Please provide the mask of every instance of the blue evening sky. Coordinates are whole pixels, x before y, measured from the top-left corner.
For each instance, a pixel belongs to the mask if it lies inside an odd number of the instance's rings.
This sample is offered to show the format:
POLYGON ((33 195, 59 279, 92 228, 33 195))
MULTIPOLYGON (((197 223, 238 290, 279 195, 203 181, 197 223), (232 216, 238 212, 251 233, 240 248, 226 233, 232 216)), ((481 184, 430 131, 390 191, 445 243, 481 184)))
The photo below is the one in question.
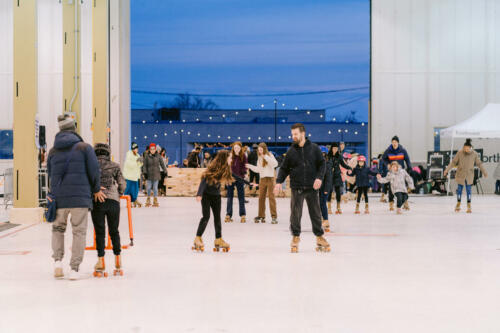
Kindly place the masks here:
MULTIPOLYGON (((296 92, 369 86, 369 0, 166 0, 131 0, 131 48, 132 90, 183 92, 210 94, 230 94, 296 92)), ((284 103, 286 108, 327 108, 327 114, 331 117, 342 117, 354 109, 359 120, 367 121, 368 89, 360 91, 319 95, 278 97, 280 104, 284 103)), ((243 98, 211 98, 222 108, 256 108, 263 104, 268 108, 273 108, 273 97, 247 97, 243 98)), ((172 96, 145 95, 132 93, 132 108, 140 108, 168 105, 172 96)))

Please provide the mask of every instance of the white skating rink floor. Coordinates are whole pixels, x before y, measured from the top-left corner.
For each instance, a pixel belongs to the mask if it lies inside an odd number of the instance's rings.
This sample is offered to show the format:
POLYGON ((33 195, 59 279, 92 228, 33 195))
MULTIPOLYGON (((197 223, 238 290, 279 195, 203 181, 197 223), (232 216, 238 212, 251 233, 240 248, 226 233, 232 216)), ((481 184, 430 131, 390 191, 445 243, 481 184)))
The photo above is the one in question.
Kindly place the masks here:
MULTIPOLYGON (((453 213, 455 197, 410 197, 411 211, 401 216, 388 212, 388 206, 371 197, 371 215, 354 216, 354 203, 343 205, 344 215, 331 217, 335 232, 325 235, 332 245, 331 253, 317 253, 306 208, 299 254, 290 254, 289 199, 278 199, 279 225, 255 224, 253 218, 257 211, 257 199, 251 198, 247 207, 249 223, 223 223, 223 237, 232 245, 229 253, 212 253, 214 234, 212 219, 204 235, 205 253, 192 253, 191 248, 202 207, 192 198, 160 198, 161 208, 133 209, 135 247, 123 251, 124 277, 92 278, 96 251, 87 251, 80 269, 84 279, 78 281, 54 280, 50 246, 51 224, 38 224, 22 230, 25 226, 0 232, 0 332, 385 332, 500 332, 500 196, 473 196, 473 214, 453 213)), ((128 243, 126 210, 122 208, 121 233, 123 243, 128 243)), ((67 273, 71 244, 71 227, 67 227, 65 267, 67 273)), ((109 250, 106 257, 110 274, 113 256, 109 250)), ((89 216, 88 245, 93 237, 89 216)))

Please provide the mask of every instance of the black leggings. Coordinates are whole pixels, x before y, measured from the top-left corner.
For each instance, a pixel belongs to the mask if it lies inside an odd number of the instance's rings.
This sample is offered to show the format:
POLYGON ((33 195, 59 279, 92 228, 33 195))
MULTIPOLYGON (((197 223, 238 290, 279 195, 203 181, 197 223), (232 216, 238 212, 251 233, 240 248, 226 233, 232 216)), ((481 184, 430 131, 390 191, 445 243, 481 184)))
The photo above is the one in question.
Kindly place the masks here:
POLYGON ((107 198, 104 203, 94 202, 93 209, 91 212, 92 222, 93 222, 96 236, 96 244, 97 252, 99 257, 104 257, 105 253, 106 229, 105 223, 107 219, 108 226, 108 230, 113 246, 113 251, 115 255, 120 255, 121 251, 120 236, 118 228, 119 227, 120 211, 120 206, 119 202, 107 198))
POLYGON ((397 199, 397 208, 401 208, 403 205, 408 199, 408 194, 403 192, 396 192, 395 195, 397 199))
MULTIPOLYGON (((259 184, 260 180, 260 174, 258 173, 256 173, 250 170, 249 182, 252 183, 259 184)), ((256 188, 258 189, 259 187, 257 184, 256 188)), ((252 187, 254 186, 250 186, 250 189, 254 188, 252 187)))
POLYGON ((210 210, 211 208, 214 216, 214 223, 216 238, 221 238, 221 195, 212 195, 204 194, 201 201, 202 207, 202 213, 203 215, 199 223, 198 229, 196 235, 200 237, 202 236, 205 230, 207 225, 210 218, 210 210))
POLYGON ((360 203, 362 195, 364 195, 365 201, 365 203, 368 203, 368 191, 369 187, 364 186, 362 187, 358 187, 357 190, 357 203, 360 203))

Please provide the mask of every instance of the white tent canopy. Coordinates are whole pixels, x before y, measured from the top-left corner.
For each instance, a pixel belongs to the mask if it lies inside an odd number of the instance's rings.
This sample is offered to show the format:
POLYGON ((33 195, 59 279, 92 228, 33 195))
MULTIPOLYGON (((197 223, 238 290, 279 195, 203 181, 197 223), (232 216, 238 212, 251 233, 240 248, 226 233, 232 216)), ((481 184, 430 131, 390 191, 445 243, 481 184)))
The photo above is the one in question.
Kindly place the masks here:
POLYGON ((486 105, 483 109, 469 118, 453 126, 440 130, 440 137, 463 138, 500 138, 500 104, 493 104, 491 103, 486 105))

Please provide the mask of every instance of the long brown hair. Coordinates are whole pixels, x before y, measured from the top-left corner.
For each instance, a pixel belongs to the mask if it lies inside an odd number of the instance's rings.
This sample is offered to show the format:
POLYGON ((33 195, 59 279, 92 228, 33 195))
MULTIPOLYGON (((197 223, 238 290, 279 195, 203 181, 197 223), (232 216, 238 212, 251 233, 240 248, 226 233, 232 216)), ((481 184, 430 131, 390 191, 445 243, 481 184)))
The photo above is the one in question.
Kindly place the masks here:
MULTIPOLYGON (((257 146, 263 149, 263 156, 264 156, 268 154, 269 152, 267 146, 264 142, 261 143, 257 146)), ((262 163, 263 167, 266 167, 267 163, 268 164, 267 160, 263 157, 262 156, 262 163)))
POLYGON ((230 146, 232 147, 231 152, 233 158, 233 162, 236 157, 238 157, 242 163, 244 160, 244 152, 242 143, 239 141, 236 142, 235 142, 230 146), (237 145, 239 145, 241 149, 239 155, 236 155, 234 149, 234 147, 237 145))
POLYGON ((206 178, 205 179, 209 185, 214 185, 219 182, 222 186, 235 182, 232 176, 231 167, 229 166, 227 161, 230 155, 230 152, 226 150, 220 150, 217 154, 213 160, 210 163, 206 170, 202 175, 202 178, 206 178))

